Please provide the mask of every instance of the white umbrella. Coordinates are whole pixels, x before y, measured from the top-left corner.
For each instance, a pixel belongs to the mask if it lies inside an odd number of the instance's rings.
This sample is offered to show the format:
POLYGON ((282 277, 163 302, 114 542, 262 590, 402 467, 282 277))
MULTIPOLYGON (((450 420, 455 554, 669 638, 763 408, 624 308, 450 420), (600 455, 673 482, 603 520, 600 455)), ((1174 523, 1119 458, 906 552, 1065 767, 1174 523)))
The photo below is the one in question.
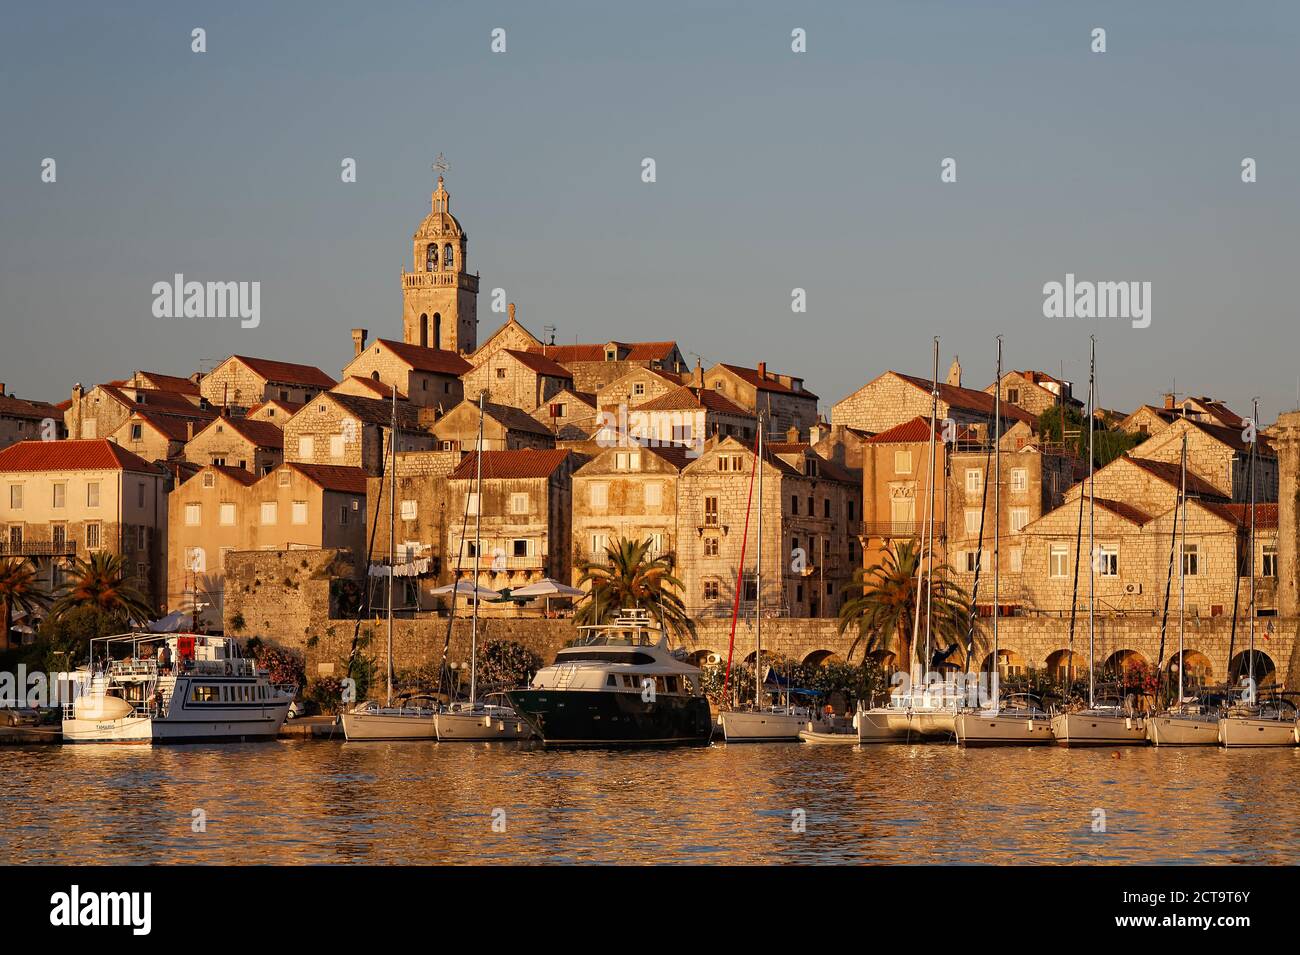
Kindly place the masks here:
POLYGON ((547 577, 539 581, 511 591, 511 597, 517 597, 585 596, 586 591, 562 583, 552 578, 547 577))
POLYGON ((149 623, 148 630, 155 633, 171 633, 179 631, 191 620, 192 615, 178 610, 170 613, 163 617, 149 623))
POLYGON ((470 597, 476 597, 481 600, 497 599, 501 593, 491 589, 475 585, 467 580, 462 580, 453 585, 449 584, 433 589, 429 592, 434 595, 445 595, 454 592, 460 595, 470 597))
POLYGON ((17 632, 25 634, 32 634, 36 631, 31 627, 24 624, 17 624, 11 628, 17 632))

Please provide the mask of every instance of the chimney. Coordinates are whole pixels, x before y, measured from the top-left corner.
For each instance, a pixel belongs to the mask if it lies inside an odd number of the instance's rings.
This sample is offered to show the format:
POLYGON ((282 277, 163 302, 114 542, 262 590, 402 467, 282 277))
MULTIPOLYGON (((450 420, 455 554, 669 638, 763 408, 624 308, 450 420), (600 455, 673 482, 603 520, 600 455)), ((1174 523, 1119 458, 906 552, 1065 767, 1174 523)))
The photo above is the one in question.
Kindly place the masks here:
POLYGON ((0 397, 5 397, 5 383, 0 381, 0 397))
POLYGON ((758 377, 762 380, 766 380, 767 376, 766 364, 765 361, 760 361, 757 366, 757 371, 758 377))
POLYGON ((827 435, 829 429, 823 421, 819 420, 810 427, 809 434, 809 444, 814 445, 820 442, 823 437, 827 435))
POLYGON ((1164 409, 1169 410, 1173 410, 1175 406, 1175 395, 1172 393, 1167 393, 1163 395, 1164 401, 1164 409))
POLYGON ((368 330, 364 328, 353 328, 351 332, 354 349, 354 358, 360 356, 366 347, 368 330))
POLYGON ((946 382, 950 386, 962 387, 962 369, 959 361, 959 357, 955 356, 949 370, 946 382))
POLYGON ((786 438, 789 443, 798 443, 800 433, 797 426, 792 425, 791 427, 787 429, 786 438))
POLYGON ((74 403, 79 402, 84 396, 84 389, 81 383, 76 383, 73 387, 71 396, 74 403))
POLYGON ((704 386, 702 367, 699 359, 697 358, 691 380, 691 386, 696 389, 702 390, 704 386))
POLYGON ((193 420, 188 420, 186 423, 187 441, 192 441, 194 437, 194 424, 193 420))

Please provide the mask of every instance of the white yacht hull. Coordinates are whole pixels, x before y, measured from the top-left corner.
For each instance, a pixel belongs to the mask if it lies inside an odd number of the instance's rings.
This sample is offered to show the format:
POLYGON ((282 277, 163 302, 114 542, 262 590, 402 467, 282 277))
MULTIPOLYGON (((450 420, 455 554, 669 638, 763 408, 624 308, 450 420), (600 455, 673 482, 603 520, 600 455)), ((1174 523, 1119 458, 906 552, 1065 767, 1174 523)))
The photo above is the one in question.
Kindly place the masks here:
POLYGON ((812 721, 805 715, 767 711, 724 711, 719 717, 725 741, 732 742, 795 741, 800 739, 800 731, 814 727, 812 721))
POLYGON ((951 740, 955 734, 957 713, 951 710, 913 710, 908 713, 908 728, 912 734, 927 739, 936 739, 951 740))
POLYGON ((436 718, 437 739, 444 742, 453 741, 516 740, 528 738, 533 734, 527 724, 512 712, 505 713, 492 711, 440 712, 436 718))
POLYGON ((1149 717, 1145 720, 1150 742, 1157 746, 1219 745, 1219 721, 1216 717, 1204 715, 1178 715, 1164 714, 1149 717))
POLYGON ((881 743, 904 742, 908 740, 910 729, 906 713, 887 709, 860 710, 855 717, 859 743, 881 743))
POLYGON ((1146 745, 1147 741, 1145 722, 1141 717, 1104 714, 1093 714, 1085 711, 1059 714, 1052 718, 1051 730, 1058 744, 1068 747, 1122 745, 1146 745))
POLYGON ((205 712, 201 718, 134 716, 108 720, 68 718, 62 722, 63 740, 69 743, 131 743, 144 744, 167 743, 240 742, 275 739, 285 721, 291 700, 286 699, 283 703, 247 708, 205 712))
POLYGON ((1291 722, 1273 719, 1257 719, 1241 717, 1225 717, 1218 722, 1218 740, 1224 747, 1261 747, 1290 746, 1296 744, 1296 725, 1291 722))
POLYGON ((955 731, 958 743, 963 746, 1028 745, 1048 744, 1054 741, 1050 717, 1044 715, 1018 715, 999 713, 968 712, 955 715, 955 731))
POLYGON ((353 713, 342 714, 342 721, 345 739, 349 741, 406 740, 437 740, 435 714, 415 714, 353 713))

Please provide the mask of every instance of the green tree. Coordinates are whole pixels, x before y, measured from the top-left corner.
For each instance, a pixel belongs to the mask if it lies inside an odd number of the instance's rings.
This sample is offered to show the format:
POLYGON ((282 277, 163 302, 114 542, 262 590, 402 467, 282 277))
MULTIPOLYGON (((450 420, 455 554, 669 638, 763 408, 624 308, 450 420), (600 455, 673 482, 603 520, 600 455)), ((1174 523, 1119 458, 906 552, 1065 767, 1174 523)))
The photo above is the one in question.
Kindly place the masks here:
POLYGON ((674 575, 675 556, 672 552, 651 557, 652 539, 639 540, 621 538, 607 545, 605 559, 585 563, 579 584, 590 583, 589 593, 580 600, 576 615, 578 624, 594 624, 607 622, 615 618, 622 609, 643 608, 667 632, 674 633, 683 643, 693 642, 695 628, 679 595, 685 588, 674 575))
POLYGON ((878 563, 866 568, 858 568, 845 591, 845 599, 838 616, 837 630, 841 635, 853 627, 857 632, 848 649, 849 658, 860 645, 865 655, 883 651, 894 652, 897 667, 910 669, 910 660, 929 667, 923 656, 925 611, 929 602, 933 647, 942 651, 956 645, 959 651, 964 650, 969 622, 970 598, 960 586, 948 578, 946 567, 940 564, 934 567, 932 588, 922 577, 920 589, 922 627, 917 647, 911 646, 918 594, 917 577, 923 569, 922 551, 914 541, 892 542, 878 563))
POLYGON ((80 606, 93 606, 138 625, 147 622, 154 614, 146 598, 129 582, 122 558, 104 551, 90 553, 89 559, 75 558, 71 570, 72 579, 53 604, 52 615, 57 617, 80 606))
MULTIPOLYGON (((1107 428, 1099 420, 1094 424, 1093 435, 1094 468, 1102 468, 1143 441, 1143 436, 1107 428)), ((1080 458, 1086 461, 1088 445, 1088 427, 1085 413, 1072 405, 1065 408, 1065 429, 1069 439, 1069 449, 1080 458)), ((1061 443, 1061 410, 1059 406, 1045 409, 1038 418, 1038 429, 1045 439, 1052 442, 1061 443)))
POLYGON ((87 604, 47 618, 39 629, 36 643, 33 647, 33 663, 48 671, 70 669, 88 660, 91 640, 121 633, 128 628, 127 622, 120 616, 93 605, 87 604))
POLYGON ((44 609, 50 605, 50 596, 37 584, 35 567, 26 559, 6 559, 0 562, 0 605, 3 609, 3 649, 9 649, 14 612, 30 614, 34 611, 44 609))

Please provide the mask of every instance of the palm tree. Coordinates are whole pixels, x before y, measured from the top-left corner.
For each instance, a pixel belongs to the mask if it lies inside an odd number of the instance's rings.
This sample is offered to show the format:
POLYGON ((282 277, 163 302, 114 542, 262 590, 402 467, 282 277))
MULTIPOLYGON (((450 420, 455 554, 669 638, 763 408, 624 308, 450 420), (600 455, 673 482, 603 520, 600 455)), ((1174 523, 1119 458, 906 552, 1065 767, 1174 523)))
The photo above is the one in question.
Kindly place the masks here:
POLYGON ((576 615, 579 624, 597 624, 613 619, 620 610, 633 607, 645 609, 665 631, 673 632, 685 641, 694 637, 695 628, 679 595, 685 587, 673 574, 676 556, 671 552, 656 556, 651 556, 652 539, 632 540, 621 538, 607 545, 604 559, 585 563, 579 584, 590 583, 589 593, 584 597, 576 615))
POLYGON ((35 610, 49 607, 50 598, 39 586, 36 580, 36 569, 26 558, 16 559, 6 559, 0 563, 0 602, 3 606, 3 637, 4 649, 9 649, 10 635, 14 611, 30 615, 35 610))
MULTIPOLYGON (((879 651, 892 651, 902 667, 915 659, 928 667, 920 648, 911 646, 917 599, 917 577, 923 562, 922 550, 913 541, 891 542, 878 564, 856 570, 845 592, 845 599, 838 616, 837 630, 841 635, 854 626, 858 631, 848 650, 849 659, 860 644, 865 655, 879 651)), ((928 597, 931 620, 931 634, 936 650, 942 651, 956 646, 958 652, 964 649, 969 621, 970 599, 960 586, 947 578, 946 569, 941 565, 934 568, 932 589, 927 590, 927 580, 921 580, 920 596, 923 621, 928 597)))
POLYGON ((74 608, 89 605, 136 623, 143 623, 153 617, 153 611, 144 595, 129 583, 122 558, 104 551, 90 553, 89 559, 74 558, 70 572, 71 580, 54 603, 52 613, 56 617, 74 608))

